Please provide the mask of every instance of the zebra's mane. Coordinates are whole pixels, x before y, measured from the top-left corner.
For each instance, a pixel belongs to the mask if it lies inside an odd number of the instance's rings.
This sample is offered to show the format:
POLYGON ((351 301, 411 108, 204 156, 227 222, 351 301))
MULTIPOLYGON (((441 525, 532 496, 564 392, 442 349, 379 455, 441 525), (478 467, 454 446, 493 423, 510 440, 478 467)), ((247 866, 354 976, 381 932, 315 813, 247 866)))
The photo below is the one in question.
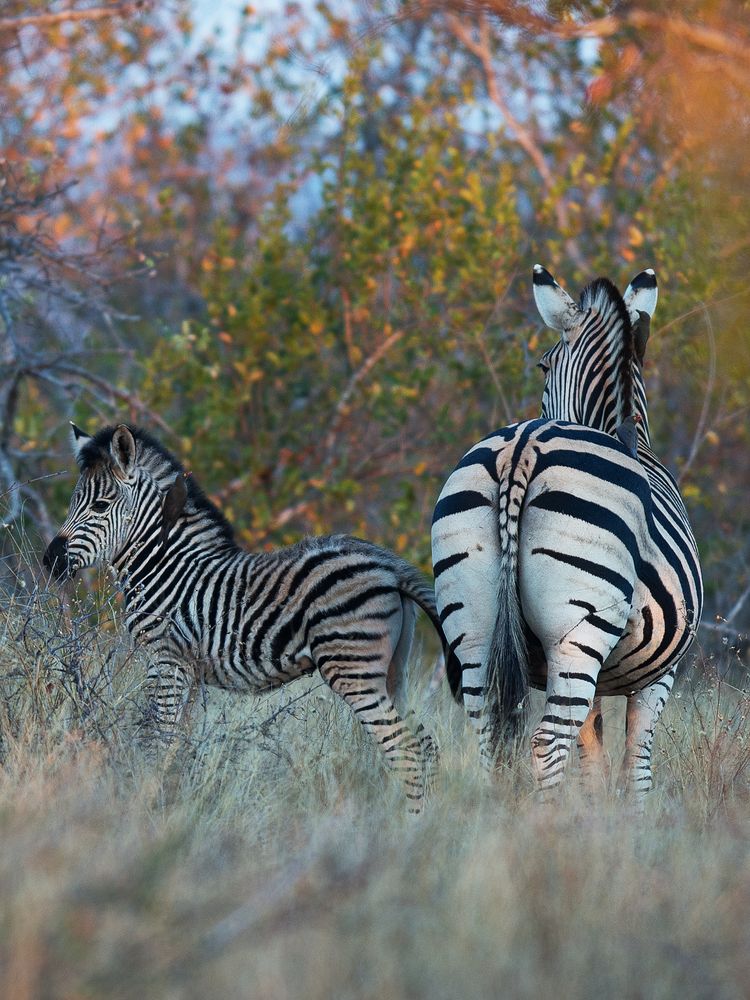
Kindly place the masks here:
POLYGON ((635 411, 633 365, 636 360, 635 338, 633 327, 628 310, 618 289, 609 279, 600 276, 584 288, 580 295, 579 306, 582 311, 595 310, 606 320, 614 319, 609 342, 611 347, 610 362, 612 369, 616 374, 615 384, 619 390, 623 420, 635 411))
MULTIPOLYGON (((127 424, 136 444, 138 464, 147 468, 155 477, 164 490, 171 484, 175 475, 186 473, 183 464, 146 430, 127 424)), ((212 522, 227 541, 234 542, 234 531, 230 523, 216 505, 206 495, 190 473, 186 478, 188 496, 187 504, 212 522)), ((80 450, 78 460, 81 473, 104 465, 111 467, 112 462, 110 449, 116 426, 107 426, 96 433, 80 450)))

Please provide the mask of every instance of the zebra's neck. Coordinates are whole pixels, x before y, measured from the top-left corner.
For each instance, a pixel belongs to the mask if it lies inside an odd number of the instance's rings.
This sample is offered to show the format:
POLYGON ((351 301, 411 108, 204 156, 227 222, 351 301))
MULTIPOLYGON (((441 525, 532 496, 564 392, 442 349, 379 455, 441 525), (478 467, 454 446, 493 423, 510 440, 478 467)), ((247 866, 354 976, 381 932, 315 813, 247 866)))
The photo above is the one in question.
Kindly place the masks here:
MULTIPOLYGON (((650 447, 650 436, 646 395, 640 370, 635 362, 630 362, 632 368, 626 381, 616 366, 608 368, 605 363, 595 375, 584 376, 581 387, 582 391, 577 409, 580 414, 578 422, 614 435, 624 422, 632 419, 636 427, 639 442, 650 447)), ((605 357, 610 350, 616 350, 616 344, 603 349, 601 356, 605 357)))
POLYGON ((625 421, 632 420, 636 426, 639 443, 650 446, 646 392, 640 367, 636 356, 634 331, 630 316, 618 290, 607 279, 597 279, 584 289, 579 306, 585 317, 569 347, 570 366, 563 378, 568 384, 571 419, 613 435, 625 421))
POLYGON ((169 580, 177 596, 180 592, 180 586, 204 555, 216 566, 223 561, 232 562, 238 558, 251 558, 251 554, 243 551, 223 529, 223 525, 206 516, 206 512, 189 503, 183 515, 165 540, 162 536, 161 516, 155 516, 137 538, 130 539, 112 562, 129 604, 135 596, 159 592, 159 603, 169 604, 171 595, 164 593, 159 581, 166 586, 169 580))

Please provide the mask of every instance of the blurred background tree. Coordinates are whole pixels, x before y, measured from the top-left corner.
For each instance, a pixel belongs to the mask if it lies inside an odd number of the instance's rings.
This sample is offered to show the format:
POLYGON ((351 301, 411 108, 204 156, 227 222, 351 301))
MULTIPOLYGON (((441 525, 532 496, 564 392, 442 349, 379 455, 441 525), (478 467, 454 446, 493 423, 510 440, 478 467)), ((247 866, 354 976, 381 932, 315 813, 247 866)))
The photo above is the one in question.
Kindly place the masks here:
POLYGON ((623 284, 641 267, 656 267, 662 293, 646 369, 656 449, 681 481, 702 549, 708 587, 707 622, 723 614, 735 630, 747 629, 750 616, 748 418, 750 403, 750 341, 743 318, 750 306, 750 167, 747 159, 750 93, 750 9, 743 2, 537 3, 467 0, 207 4, 206 0, 121 2, 8 0, 0 17, 0 138, 0 470, 8 531, 23 527, 37 548, 63 513, 71 479, 38 479, 70 467, 66 424, 137 420, 161 436, 223 505, 248 545, 278 544, 312 531, 347 530, 383 543, 429 567, 429 518, 439 487, 464 450, 495 426, 537 414, 542 384, 534 363, 554 336, 542 328, 531 303, 530 270, 536 260, 551 268, 573 293, 599 273, 623 284))

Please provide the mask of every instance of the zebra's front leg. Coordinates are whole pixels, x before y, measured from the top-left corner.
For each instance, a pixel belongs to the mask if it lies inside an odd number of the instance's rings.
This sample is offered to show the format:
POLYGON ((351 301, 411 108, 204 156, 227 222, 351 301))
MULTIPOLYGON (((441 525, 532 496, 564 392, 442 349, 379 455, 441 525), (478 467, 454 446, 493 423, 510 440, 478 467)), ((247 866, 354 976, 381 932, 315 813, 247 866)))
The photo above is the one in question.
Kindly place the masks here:
POLYGON ((652 786, 652 772, 651 761, 655 727, 662 712, 674 683, 676 664, 669 672, 647 687, 630 695, 627 700, 626 723, 626 747, 617 789, 625 792, 631 800, 633 810, 638 816, 644 812, 646 795, 652 786))
POLYGON ((195 677, 194 665, 181 655, 170 650, 159 649, 151 652, 147 673, 147 687, 149 707, 149 722, 152 733, 159 743, 167 745, 173 741, 186 708, 189 703, 195 677))

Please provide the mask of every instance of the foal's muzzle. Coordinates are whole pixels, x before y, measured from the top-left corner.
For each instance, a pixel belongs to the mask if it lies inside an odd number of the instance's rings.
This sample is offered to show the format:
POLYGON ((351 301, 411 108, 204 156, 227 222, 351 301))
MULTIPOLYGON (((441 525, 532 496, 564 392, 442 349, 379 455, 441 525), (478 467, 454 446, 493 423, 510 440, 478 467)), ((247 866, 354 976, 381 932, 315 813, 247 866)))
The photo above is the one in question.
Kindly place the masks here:
POLYGON ((69 576, 75 575, 75 571, 70 572, 71 569, 68 558, 68 553, 67 540, 60 536, 56 536, 49 545, 43 557, 43 564, 50 572, 55 579, 61 581, 65 579, 69 576))

